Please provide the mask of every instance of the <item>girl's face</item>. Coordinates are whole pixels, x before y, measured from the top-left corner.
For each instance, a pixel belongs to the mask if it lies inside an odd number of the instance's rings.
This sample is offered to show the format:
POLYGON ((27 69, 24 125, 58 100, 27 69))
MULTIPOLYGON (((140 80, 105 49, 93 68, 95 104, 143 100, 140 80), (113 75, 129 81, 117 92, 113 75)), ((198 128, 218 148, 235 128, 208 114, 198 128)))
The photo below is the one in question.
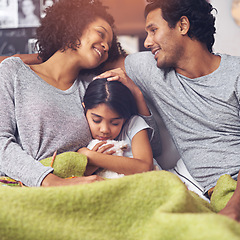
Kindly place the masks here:
POLYGON ((121 116, 110 108, 105 104, 103 103, 92 109, 87 110, 86 115, 87 120, 89 125, 92 136, 95 139, 102 140, 106 140, 110 139, 112 140, 116 138, 119 134, 125 121, 121 116))
POLYGON ((91 69, 96 67, 107 60, 108 56, 109 49, 111 46, 113 38, 113 32, 111 26, 104 20, 100 18, 97 18, 94 22, 90 23, 83 32, 83 33, 80 39, 81 43, 80 47, 78 49, 78 53, 81 57, 79 58, 80 64, 83 69, 91 69))

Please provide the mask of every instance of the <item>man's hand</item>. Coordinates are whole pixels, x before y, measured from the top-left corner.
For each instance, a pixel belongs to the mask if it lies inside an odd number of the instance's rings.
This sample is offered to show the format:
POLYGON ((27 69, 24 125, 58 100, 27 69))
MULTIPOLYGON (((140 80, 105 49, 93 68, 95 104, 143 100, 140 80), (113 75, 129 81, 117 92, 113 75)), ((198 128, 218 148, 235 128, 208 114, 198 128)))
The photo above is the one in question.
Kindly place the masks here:
POLYGON ((127 75, 125 71, 121 68, 117 68, 105 72, 101 74, 94 78, 94 79, 101 78, 107 78, 108 81, 118 81, 122 83, 123 84, 128 87, 134 96, 139 93, 140 90, 139 89, 136 85, 127 75))
POLYGON ((240 222, 240 208, 239 204, 238 206, 231 206, 231 201, 230 203, 226 205, 226 207, 221 210, 218 214, 224 215, 238 222, 240 222))
POLYGON ((238 174, 237 186, 235 191, 233 195, 225 207, 219 213, 219 214, 224 215, 237 221, 238 222, 240 222, 240 170, 238 174))
POLYGON ((101 74, 94 78, 94 79, 103 78, 107 78, 108 81, 118 81, 125 85, 125 86, 129 88, 133 95, 137 104, 139 114, 143 115, 144 116, 150 116, 150 114, 149 110, 142 93, 140 89, 138 87, 128 76, 125 71, 121 68, 117 68, 105 72, 101 74))

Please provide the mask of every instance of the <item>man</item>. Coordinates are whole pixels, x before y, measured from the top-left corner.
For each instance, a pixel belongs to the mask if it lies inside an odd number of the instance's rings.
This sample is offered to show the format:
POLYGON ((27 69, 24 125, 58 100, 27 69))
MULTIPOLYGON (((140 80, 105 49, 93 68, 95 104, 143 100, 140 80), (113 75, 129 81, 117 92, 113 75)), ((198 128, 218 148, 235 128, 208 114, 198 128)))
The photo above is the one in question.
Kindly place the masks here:
MULTIPOLYGON (((213 7, 205 0, 149 0, 145 10, 147 38, 144 46, 152 51, 129 55, 124 62, 127 75, 137 84, 135 85, 120 69, 106 72, 100 77, 107 77, 111 80, 119 80, 128 86, 136 97, 139 96, 139 90, 136 85, 141 89, 144 95, 155 107, 162 117, 173 138, 181 157, 190 173, 204 188, 206 195, 215 185, 220 176, 224 174, 229 174, 236 180, 240 169, 240 127, 239 110, 240 92, 240 57, 234 57, 221 54, 212 54, 212 47, 214 43, 215 20, 212 14, 213 7)), ((240 177, 239 177, 236 191, 226 207, 219 213, 240 221, 240 177)))

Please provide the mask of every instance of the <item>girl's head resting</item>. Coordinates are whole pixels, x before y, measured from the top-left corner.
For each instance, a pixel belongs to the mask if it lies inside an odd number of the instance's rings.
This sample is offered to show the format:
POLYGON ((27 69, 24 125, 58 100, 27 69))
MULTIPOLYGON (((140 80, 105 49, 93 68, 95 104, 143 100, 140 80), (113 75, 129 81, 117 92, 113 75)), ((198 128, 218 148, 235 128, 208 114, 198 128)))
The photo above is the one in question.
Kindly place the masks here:
POLYGON ((105 79, 97 79, 90 83, 86 91, 83 101, 84 106, 86 115, 92 135, 92 137, 101 140, 114 139, 118 136, 121 131, 123 124, 133 116, 138 114, 137 106, 134 98, 130 90, 126 86, 121 83, 117 81, 108 81, 105 79))
MULTIPOLYGON (((63 52, 69 49, 76 51, 81 45, 81 37, 83 33, 87 30, 89 25, 95 21, 99 19, 104 20, 110 27, 112 31, 112 37, 109 48, 109 58, 119 57, 120 53, 116 37, 113 32, 114 26, 114 20, 112 16, 107 12, 107 7, 103 6, 99 0, 89 1, 91 0, 60 0, 46 9, 46 16, 41 20, 41 24, 37 31, 37 43, 39 51, 39 55, 43 61, 48 60, 53 54, 59 50, 63 52)), ((104 32, 99 34, 103 34, 104 32)))

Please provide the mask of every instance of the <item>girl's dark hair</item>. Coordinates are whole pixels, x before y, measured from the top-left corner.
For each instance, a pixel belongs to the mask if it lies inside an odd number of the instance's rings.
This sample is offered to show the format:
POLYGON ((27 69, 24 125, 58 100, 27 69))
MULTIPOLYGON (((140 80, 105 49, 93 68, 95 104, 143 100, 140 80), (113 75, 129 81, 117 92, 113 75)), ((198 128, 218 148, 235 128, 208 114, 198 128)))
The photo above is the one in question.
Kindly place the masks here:
MULTIPOLYGON (((80 39, 83 32, 87 26, 98 18, 101 18, 108 22, 114 31, 114 20, 112 16, 107 12, 107 7, 102 5, 102 3, 98 0, 59 0, 50 7, 46 8, 46 15, 41 21, 41 25, 37 28, 36 33, 37 41, 36 45, 38 49, 39 57, 44 61, 50 58, 53 54, 59 50, 64 51, 68 48, 75 50, 81 45, 80 39)), ((113 40, 112 45, 109 51, 109 60, 117 58, 120 54, 119 46, 116 35, 113 32, 113 40)))
POLYGON ((211 13, 214 8, 212 6, 207 0, 147 0, 148 4, 145 9, 145 19, 150 12, 158 8, 162 9, 162 17, 167 21, 170 28, 174 28, 182 16, 186 16, 189 20, 190 24, 190 28, 188 32, 188 36, 199 41, 203 43, 207 46, 209 52, 212 52, 212 47, 215 41, 214 36, 216 31, 215 24, 215 18, 211 13))
POLYGON ((119 81, 108 81, 104 78, 100 79, 96 79, 89 84, 84 96, 83 100, 85 107, 85 112, 90 109, 92 109, 103 103, 108 105, 111 109, 115 111, 123 118, 127 120, 132 116, 138 114, 137 106, 134 97, 129 89, 119 81))

